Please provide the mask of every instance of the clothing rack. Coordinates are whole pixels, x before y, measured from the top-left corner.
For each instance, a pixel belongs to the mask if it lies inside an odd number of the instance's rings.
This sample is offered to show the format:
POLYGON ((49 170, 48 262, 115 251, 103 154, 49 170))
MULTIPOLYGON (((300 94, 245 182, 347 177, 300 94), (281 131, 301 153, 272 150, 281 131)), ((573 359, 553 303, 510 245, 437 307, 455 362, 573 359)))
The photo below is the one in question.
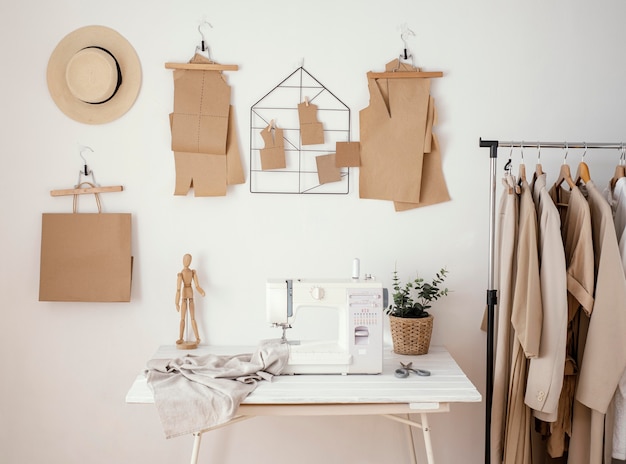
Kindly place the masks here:
POLYGON ((496 203, 497 167, 498 147, 504 147, 535 148, 540 149, 544 148, 573 149, 602 149, 625 150, 626 146, 625 142, 611 143, 561 142, 535 142, 513 141, 484 140, 480 138, 479 143, 481 148, 489 148, 490 154, 490 174, 491 184, 489 204, 490 225, 489 232, 488 275, 488 288, 486 293, 487 307, 487 334, 486 389, 485 448, 485 464, 490 464, 491 460, 490 453, 491 442, 490 438, 492 401, 493 397, 494 363, 494 330, 495 308, 497 301, 497 291, 495 287, 495 239, 496 217, 496 203))

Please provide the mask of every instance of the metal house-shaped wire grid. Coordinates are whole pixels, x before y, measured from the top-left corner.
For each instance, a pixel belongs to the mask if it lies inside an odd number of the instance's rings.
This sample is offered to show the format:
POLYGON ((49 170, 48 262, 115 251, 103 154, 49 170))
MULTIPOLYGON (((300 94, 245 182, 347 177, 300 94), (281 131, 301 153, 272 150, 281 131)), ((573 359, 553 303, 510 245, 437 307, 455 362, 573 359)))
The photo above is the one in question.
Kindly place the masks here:
POLYGON ((349 168, 340 168, 341 181, 320 184, 317 171, 316 156, 335 153, 337 142, 350 142, 350 109, 338 98, 301 66, 281 82, 251 107, 250 138, 250 189, 251 193, 332 194, 347 194, 349 190, 349 168), (265 146, 260 132, 268 126, 272 120, 276 121, 278 127, 283 129, 286 163, 286 167, 281 169, 261 170, 260 151, 265 146), (301 140, 297 105, 306 99, 318 106, 318 119, 324 126, 324 144, 302 145, 301 140))

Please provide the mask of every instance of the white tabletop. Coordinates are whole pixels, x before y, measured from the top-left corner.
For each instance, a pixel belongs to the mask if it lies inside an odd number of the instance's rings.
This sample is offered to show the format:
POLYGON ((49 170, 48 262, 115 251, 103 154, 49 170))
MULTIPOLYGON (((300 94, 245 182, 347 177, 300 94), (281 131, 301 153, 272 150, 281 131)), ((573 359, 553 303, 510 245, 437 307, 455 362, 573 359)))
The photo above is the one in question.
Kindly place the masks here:
MULTIPOLYGON (((261 381, 253 392, 244 400, 243 405, 365 404, 422 404, 418 409, 422 409, 429 403, 436 407, 441 403, 468 402, 480 402, 482 398, 480 394, 445 348, 436 346, 431 346, 428 354, 417 356, 398 355, 389 350, 385 350, 383 373, 376 375, 288 375, 276 376, 271 382, 261 381), (400 362, 413 362, 413 367, 431 371, 431 376, 426 377, 413 374, 403 379, 395 377, 394 370, 400 366, 400 362)), ((201 355, 211 353, 226 355, 232 355, 254 352, 254 347, 224 347, 202 346, 195 350, 181 351, 170 345, 160 347, 153 357, 155 359, 170 359, 190 355, 201 355)), ((154 397, 143 372, 135 380, 126 396, 126 403, 154 403, 154 397)))

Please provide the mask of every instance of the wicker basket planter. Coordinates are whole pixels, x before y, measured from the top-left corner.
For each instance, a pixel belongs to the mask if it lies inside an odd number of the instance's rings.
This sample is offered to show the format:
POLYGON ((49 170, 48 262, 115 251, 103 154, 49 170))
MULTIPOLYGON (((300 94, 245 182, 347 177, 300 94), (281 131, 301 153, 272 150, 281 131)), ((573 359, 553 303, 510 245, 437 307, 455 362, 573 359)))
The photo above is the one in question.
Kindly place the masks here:
POLYGON ((433 327, 433 315, 423 318, 403 318, 389 315, 394 352, 398 354, 411 355, 422 355, 428 353, 433 327))

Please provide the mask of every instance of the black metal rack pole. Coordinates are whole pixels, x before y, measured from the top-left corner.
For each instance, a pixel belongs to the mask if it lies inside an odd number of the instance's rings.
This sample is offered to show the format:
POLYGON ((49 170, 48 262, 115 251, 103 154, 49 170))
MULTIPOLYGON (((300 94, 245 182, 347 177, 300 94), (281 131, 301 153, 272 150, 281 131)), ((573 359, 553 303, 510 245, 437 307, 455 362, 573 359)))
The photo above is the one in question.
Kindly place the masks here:
POLYGON ((485 464, 490 464, 491 460, 490 454, 491 442, 491 415, 492 403, 494 370, 494 335, 495 307, 497 303, 497 291, 495 288, 495 238, 496 216, 496 177, 498 141, 485 141, 480 138, 480 147, 488 147, 490 150, 490 173, 491 185, 489 201, 490 215, 489 238, 488 281, 488 286, 486 295, 487 311, 487 331, 486 364, 485 422, 485 464))

